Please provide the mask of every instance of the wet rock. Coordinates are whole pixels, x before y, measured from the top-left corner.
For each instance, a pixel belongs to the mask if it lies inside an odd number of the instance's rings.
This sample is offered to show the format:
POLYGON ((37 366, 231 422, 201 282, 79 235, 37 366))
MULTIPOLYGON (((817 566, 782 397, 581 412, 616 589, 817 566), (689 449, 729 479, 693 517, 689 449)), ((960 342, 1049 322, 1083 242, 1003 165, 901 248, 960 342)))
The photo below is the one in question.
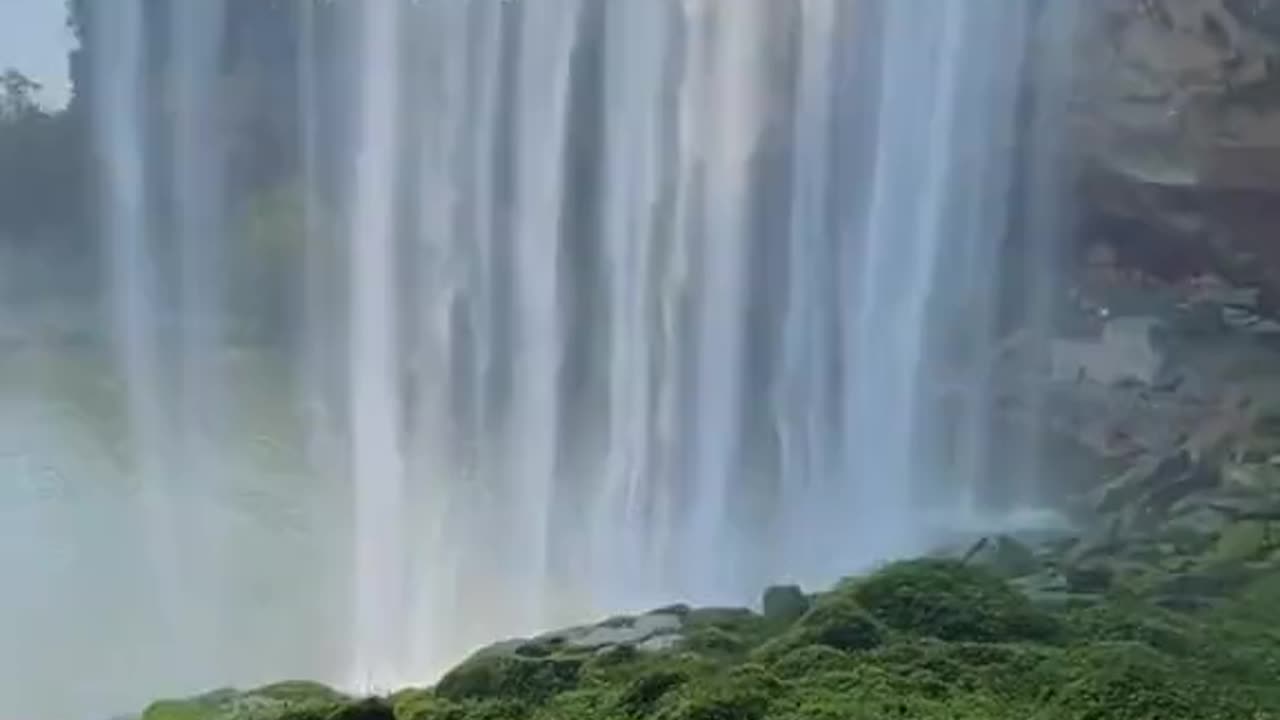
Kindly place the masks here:
POLYGON ((1244 5, 1246 0, 1099 0, 1087 16, 1090 26, 1081 34, 1082 96, 1077 127, 1094 160, 1128 176, 1152 183, 1243 189, 1277 188, 1276 154, 1280 146, 1280 108, 1276 104, 1277 80, 1270 60, 1276 52, 1276 39, 1261 19, 1270 15, 1231 11, 1227 5, 1244 5))
POLYGON ((578 626, 546 633, 530 638, 511 639, 492 644, 473 653, 464 664, 483 660, 509 658, 532 661, 554 659, 566 656, 574 657, 605 653, 614 650, 649 652, 670 649, 682 641, 686 618, 691 612, 687 606, 674 606, 638 616, 623 616, 611 618, 593 625, 578 626))
POLYGON ((668 651, 675 648, 686 640, 682 635, 674 634, 666 634, 664 635, 655 635, 635 645, 637 651, 645 653, 658 653, 668 651))
POLYGON ((1185 451, 1179 451, 1165 458, 1148 457, 1143 459, 1113 481, 1099 489, 1095 494, 1096 499, 1095 508, 1096 512, 1103 515, 1114 513, 1140 502, 1154 490, 1186 475, 1192 468, 1190 455, 1185 451))
POLYGON ((1133 318, 1117 318, 1106 323, 1099 338, 1062 338, 1053 340, 1051 349, 1052 379, 1060 382, 1090 380, 1106 386, 1126 381, 1133 381, 1148 385, 1152 384, 1160 374, 1165 362, 1163 354, 1154 344, 1151 331, 1160 323, 1156 318, 1137 317, 1133 318))
POLYGON ((638 645, 656 636, 678 633, 682 625, 682 619, 676 615, 650 614, 606 625, 568 630, 540 638, 546 641, 563 640, 564 644, 572 648, 595 649, 607 646, 626 645, 638 645))

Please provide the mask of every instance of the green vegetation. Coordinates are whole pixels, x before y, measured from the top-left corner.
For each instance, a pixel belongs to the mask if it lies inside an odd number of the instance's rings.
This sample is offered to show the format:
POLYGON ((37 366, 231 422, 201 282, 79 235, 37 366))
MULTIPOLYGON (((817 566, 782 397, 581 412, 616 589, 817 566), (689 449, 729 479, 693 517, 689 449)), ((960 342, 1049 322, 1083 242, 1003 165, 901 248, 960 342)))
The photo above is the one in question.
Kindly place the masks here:
POLYGON ((17 237, 43 233, 80 216, 84 201, 81 194, 84 171, 84 145, 74 117, 66 111, 51 112, 40 105, 38 99, 41 86, 16 70, 8 69, 0 72, 0 242, 11 242, 10 236, 17 237))
POLYGON ((1236 599, 1193 612, 1166 610, 1131 592, 1114 593, 1086 606, 1057 609, 1037 606, 991 571, 958 561, 933 559, 896 563, 864 578, 852 578, 813 599, 813 605, 797 619, 770 619, 743 610, 684 610, 681 643, 655 653, 625 646, 594 650, 556 642, 507 643, 481 652, 446 675, 434 689, 408 690, 381 701, 345 699, 317 686, 292 684, 241 694, 223 692, 180 702, 156 703, 143 720, 328 720, 336 718, 390 718, 408 720, 1255 720, 1280 717, 1280 581, 1263 572, 1236 599))

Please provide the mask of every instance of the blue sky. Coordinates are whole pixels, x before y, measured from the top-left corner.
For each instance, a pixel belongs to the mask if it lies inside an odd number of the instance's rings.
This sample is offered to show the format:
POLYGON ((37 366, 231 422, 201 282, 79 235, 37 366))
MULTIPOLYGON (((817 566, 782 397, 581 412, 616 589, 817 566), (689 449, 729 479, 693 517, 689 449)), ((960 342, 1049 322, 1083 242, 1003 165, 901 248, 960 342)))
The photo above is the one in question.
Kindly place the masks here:
POLYGON ((0 71, 11 66, 45 85, 43 100, 46 104, 57 106, 65 104, 70 91, 66 55, 74 41, 65 24, 65 0, 0 0, 0 71))

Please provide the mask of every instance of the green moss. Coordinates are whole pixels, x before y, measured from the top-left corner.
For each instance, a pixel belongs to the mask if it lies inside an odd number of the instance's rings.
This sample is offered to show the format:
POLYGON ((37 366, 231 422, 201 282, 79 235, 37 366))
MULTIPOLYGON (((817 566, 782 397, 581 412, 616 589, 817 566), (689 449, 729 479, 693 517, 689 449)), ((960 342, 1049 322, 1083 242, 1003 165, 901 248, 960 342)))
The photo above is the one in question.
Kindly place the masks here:
POLYGON ((1224 565, 1262 558, 1271 546, 1271 534, 1269 523, 1259 520, 1235 522, 1224 529, 1205 562, 1211 565, 1224 565))
POLYGON ((699 683, 683 686, 672 702, 654 716, 662 720, 764 720, 772 702, 783 690, 783 683, 766 668, 756 664, 745 664, 731 669, 727 672, 699 683))
POLYGON ((557 694, 573 689, 577 685, 582 661, 577 659, 553 657, 543 658, 527 658, 511 655, 492 654, 473 658, 446 674, 435 689, 441 697, 449 700, 488 699, 508 699, 536 703, 545 701, 557 694))
POLYGON ((821 600, 797 622, 797 632, 812 644, 824 645, 841 651, 852 652, 872 649, 884 643, 885 631, 880 623, 849 597, 834 595, 821 600))
POLYGON ((708 626, 694 629, 688 632, 685 642, 685 647, 693 651, 711 655, 733 655, 741 653, 746 649, 747 645, 743 639, 731 632, 719 627, 708 626))
POLYGON ((773 671, 782 679, 794 679, 834 672, 848 671, 855 667, 858 661, 850 655, 825 645, 799 645, 780 655, 771 664, 773 671))
POLYGON ((979 568, 970 567, 956 561, 927 559, 894 564, 867 578, 847 587, 853 598, 873 616, 895 630, 950 641, 992 642, 1022 640, 1052 642, 1058 639, 1062 631, 1054 617, 1034 607, 1026 597, 998 578, 979 568))
MULTIPOLYGON (((571 691, 557 696, 540 708, 530 708, 529 720, 627 720, 633 716, 627 715, 616 707, 613 695, 606 691, 596 689, 571 691)), ((487 720, 501 720, 495 717, 487 720)))
POLYGON ((1179 654, 1191 652, 1198 643, 1194 626, 1178 620, 1174 614, 1146 605, 1125 601, 1115 601, 1109 604, 1074 610, 1067 617, 1074 634, 1080 639, 1087 642, 1136 642, 1145 644, 1158 651, 1179 654))
POLYGON ((707 608, 689 611, 684 620, 685 649, 724 659, 742 657, 752 648, 760 645, 783 630, 786 626, 746 609, 738 608, 707 608))
POLYGON ((904 689, 899 679, 894 678, 890 672, 875 666, 860 666, 853 670, 811 675, 798 680, 791 686, 791 691, 773 703, 769 717, 773 720, 986 720, 1007 716, 1000 712, 1000 705, 993 699, 973 696, 933 697, 904 689))
POLYGON ((629 683, 622 692, 617 702, 618 709, 625 715, 635 717, 642 717, 650 714, 661 700, 670 693, 687 684, 691 678, 690 674, 679 669, 655 669, 644 674, 629 683))
POLYGON ((223 710, 227 701, 227 691, 218 691, 204 696, 183 700, 163 700, 155 702, 144 711, 142 720, 215 720, 223 715, 223 710))
POLYGON ((359 715, 341 715, 348 711, 354 712, 360 702, 346 697, 322 685, 308 682, 285 682, 242 693, 231 690, 222 690, 183 700, 165 700, 154 703, 143 714, 143 720, 309 720, 313 718, 328 720, 363 720, 359 715))
POLYGON ((1047 718, 1105 718, 1109 720, 1166 720, 1170 718, 1202 718, 1206 720, 1256 717, 1253 708, 1216 684, 1206 682, 1202 675, 1189 671, 1189 667, 1143 643, 1100 643, 1072 652, 1064 658, 1067 681, 1062 686, 1046 688, 1045 713, 1047 718))

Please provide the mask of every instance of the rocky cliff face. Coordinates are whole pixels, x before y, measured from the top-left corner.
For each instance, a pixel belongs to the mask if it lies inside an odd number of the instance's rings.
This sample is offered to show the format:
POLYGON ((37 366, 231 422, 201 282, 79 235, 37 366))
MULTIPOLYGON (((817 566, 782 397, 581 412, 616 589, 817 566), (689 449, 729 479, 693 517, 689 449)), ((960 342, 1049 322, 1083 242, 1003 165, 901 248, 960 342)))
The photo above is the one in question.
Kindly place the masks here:
POLYGON ((1072 119, 1083 170, 1081 179, 1084 214, 1080 235, 1083 247, 1106 247, 1122 264, 1169 284, 1212 275, 1235 287, 1256 289, 1258 307, 1273 315, 1280 306, 1280 95, 1280 0, 1096 0, 1086 13, 1080 33, 1078 94, 1072 119))
POLYGON ((1131 180, 1163 186, 1234 190, 1280 191, 1280 3, 1275 0, 1099 0, 1087 15, 1081 38, 1081 134, 1090 159, 1103 168, 1131 180))

